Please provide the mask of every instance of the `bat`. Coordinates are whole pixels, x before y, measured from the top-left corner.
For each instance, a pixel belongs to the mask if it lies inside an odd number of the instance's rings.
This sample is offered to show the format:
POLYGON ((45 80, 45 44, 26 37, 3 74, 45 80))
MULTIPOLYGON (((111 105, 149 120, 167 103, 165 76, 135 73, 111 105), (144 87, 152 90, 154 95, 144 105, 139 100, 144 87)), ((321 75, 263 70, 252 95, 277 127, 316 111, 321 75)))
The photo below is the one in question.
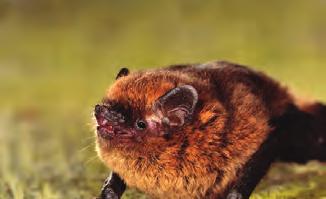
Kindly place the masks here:
POLYGON ((101 103, 95 106, 94 114, 97 128, 96 144, 99 157, 112 172, 103 187, 100 198, 120 198, 127 187, 136 188, 152 198, 184 198, 247 199, 274 161, 279 161, 305 163, 310 160, 326 161, 326 106, 319 102, 299 102, 284 86, 263 73, 244 66, 224 61, 199 64, 175 65, 161 68, 130 73, 127 68, 123 68, 118 74, 115 82, 108 90, 101 103))

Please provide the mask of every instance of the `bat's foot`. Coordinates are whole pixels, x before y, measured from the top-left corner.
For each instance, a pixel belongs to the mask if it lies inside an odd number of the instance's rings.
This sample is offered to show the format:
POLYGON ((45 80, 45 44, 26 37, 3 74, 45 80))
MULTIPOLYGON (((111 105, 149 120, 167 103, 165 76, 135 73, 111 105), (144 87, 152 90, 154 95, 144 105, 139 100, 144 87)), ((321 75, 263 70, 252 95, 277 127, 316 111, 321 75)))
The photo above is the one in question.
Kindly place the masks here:
POLYGON ((245 199, 241 196, 243 195, 239 193, 238 192, 234 190, 232 191, 228 194, 226 199, 245 199))
POLYGON ((122 195, 126 188, 126 186, 122 179, 116 174, 114 173, 112 173, 105 181, 102 187, 100 197, 96 199, 120 199, 122 195))

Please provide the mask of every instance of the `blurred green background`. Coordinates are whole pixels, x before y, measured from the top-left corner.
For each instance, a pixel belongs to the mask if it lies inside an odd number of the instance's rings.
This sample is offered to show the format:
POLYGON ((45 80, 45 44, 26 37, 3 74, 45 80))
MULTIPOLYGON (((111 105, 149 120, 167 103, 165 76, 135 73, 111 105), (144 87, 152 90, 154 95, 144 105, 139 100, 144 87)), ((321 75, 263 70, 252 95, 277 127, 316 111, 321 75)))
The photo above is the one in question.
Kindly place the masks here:
MULTIPOLYGON (((94 135, 91 117, 93 105, 100 101, 107 87, 112 83, 119 68, 126 65, 133 70, 179 63, 203 62, 223 59, 252 66, 269 74, 290 87, 299 94, 321 100, 326 102, 326 0, 278 0, 270 1, 252 0, 246 1, 224 0, 179 0, 175 1, 167 0, 150 1, 140 0, 96 0, 92 1, 74 0, 0 0, 0 198, 34 198, 41 199, 72 198, 90 198, 96 195, 108 171, 97 158, 94 149, 94 135)), ((276 164, 257 189, 252 199, 278 198, 326 198, 326 165, 316 162, 311 162, 306 165, 284 164, 276 164)), ((129 190, 124 198, 139 198, 144 196, 134 190, 129 190)))

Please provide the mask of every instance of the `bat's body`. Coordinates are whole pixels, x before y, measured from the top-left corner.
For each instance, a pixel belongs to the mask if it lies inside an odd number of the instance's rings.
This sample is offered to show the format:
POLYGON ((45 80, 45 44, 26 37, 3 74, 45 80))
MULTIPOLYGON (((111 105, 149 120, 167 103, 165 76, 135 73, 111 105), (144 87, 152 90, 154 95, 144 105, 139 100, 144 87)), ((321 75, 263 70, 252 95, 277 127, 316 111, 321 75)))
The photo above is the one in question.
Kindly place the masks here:
POLYGON ((102 193, 102 198, 120 197, 124 190, 126 185, 137 188, 153 198, 248 198, 259 181, 264 175, 272 162, 277 158, 286 161, 305 162, 311 159, 326 160, 326 107, 320 104, 298 105, 286 89, 264 74, 251 70, 246 67, 224 62, 213 62, 208 64, 196 65, 175 65, 167 68, 134 73, 129 74, 126 68, 120 72, 115 83, 109 90, 102 105, 97 105, 95 115, 98 125, 98 151, 101 158, 114 174, 102 193), (112 185, 121 183, 118 187, 112 185), (104 191, 113 193, 105 194, 104 191))

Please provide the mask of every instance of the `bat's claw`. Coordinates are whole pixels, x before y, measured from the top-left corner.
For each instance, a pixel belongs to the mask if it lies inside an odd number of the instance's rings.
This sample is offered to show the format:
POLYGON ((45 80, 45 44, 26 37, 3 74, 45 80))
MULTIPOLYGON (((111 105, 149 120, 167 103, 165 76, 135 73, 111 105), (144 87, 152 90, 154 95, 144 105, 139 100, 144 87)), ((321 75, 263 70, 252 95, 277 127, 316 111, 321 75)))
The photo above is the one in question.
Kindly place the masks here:
POLYGON ((228 194, 226 199, 243 199, 242 194, 238 193, 238 192, 234 190, 232 191, 228 194))
POLYGON ((120 197, 117 193, 116 194, 112 188, 105 188, 102 192, 100 197, 97 199, 120 199, 120 197))

